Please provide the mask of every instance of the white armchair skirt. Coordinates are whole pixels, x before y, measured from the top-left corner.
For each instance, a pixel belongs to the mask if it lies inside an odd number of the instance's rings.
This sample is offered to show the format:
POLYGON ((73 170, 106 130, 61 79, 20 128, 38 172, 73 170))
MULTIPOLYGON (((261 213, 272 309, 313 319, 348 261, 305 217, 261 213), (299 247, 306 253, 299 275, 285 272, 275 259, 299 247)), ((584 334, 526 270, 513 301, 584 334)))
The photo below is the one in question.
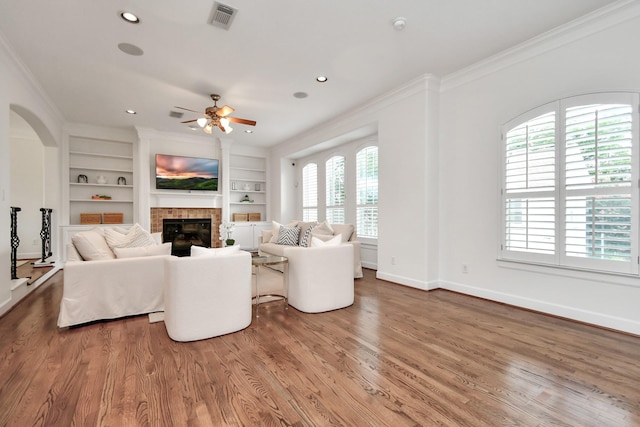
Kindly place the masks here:
POLYGON ((347 243, 337 246, 330 246, 303 248, 299 247, 284 247, 284 254, 288 259, 288 270, 289 274, 288 289, 288 301, 290 305, 301 311, 309 313, 318 313, 342 308, 352 305, 354 301, 353 246, 347 243))
POLYGON ((164 306, 165 310, 164 322, 169 336, 176 341, 191 341, 205 339, 238 331, 249 326, 252 319, 251 254, 240 250, 238 253, 226 255, 187 257, 172 257, 165 262, 164 306))

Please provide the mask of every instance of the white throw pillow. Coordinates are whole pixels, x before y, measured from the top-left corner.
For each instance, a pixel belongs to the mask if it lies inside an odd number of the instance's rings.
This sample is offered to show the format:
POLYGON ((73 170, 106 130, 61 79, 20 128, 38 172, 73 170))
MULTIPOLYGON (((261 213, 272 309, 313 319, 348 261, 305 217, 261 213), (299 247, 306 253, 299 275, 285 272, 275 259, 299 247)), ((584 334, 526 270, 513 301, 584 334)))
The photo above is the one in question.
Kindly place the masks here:
POLYGON ((320 238, 317 236, 312 236, 311 243, 311 247, 335 246, 340 246, 342 243, 342 236, 339 234, 325 241, 320 238))
POLYGON ((171 255, 171 243, 170 242, 166 243, 157 245, 140 247, 134 247, 114 248, 113 250, 117 258, 126 258, 141 257, 161 255, 171 255))
POLYGON ((109 247, 104 237, 99 229, 93 229, 74 234, 71 238, 71 240, 77 251, 84 260, 88 261, 97 260, 114 259, 115 255, 109 247))
POLYGON ((134 224, 127 234, 123 234, 118 231, 109 228, 105 229, 105 239, 110 248, 139 247, 156 245, 154 238, 138 224, 134 224))
POLYGON ((191 251, 190 255, 193 257, 210 256, 219 256, 232 254, 240 252, 240 246, 238 245, 230 246, 222 248, 207 248, 193 245, 191 247, 191 251))

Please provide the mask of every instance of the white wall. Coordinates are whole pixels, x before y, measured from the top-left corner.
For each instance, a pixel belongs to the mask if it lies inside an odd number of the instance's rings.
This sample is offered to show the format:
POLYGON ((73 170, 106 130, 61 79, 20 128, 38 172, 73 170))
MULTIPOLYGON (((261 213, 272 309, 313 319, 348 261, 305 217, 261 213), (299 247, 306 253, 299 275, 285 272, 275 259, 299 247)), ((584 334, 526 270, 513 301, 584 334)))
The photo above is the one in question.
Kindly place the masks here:
POLYGON ((298 203, 292 195, 297 192, 295 175, 288 166, 292 159, 302 157, 314 146, 326 146, 328 142, 347 135, 358 135, 361 130, 366 134, 377 133, 379 152, 379 226, 377 274, 380 278, 423 289, 427 289, 436 285, 438 276, 438 257, 437 190, 438 186, 437 111, 438 80, 430 76, 422 76, 406 85, 373 100, 354 112, 342 115, 326 124, 275 147, 272 152, 272 180, 279 185, 280 192, 274 192, 272 201, 274 221, 298 217, 298 203))
POLYGON ((440 109, 441 114, 440 155, 441 170, 440 207, 441 285, 447 288, 483 297, 640 334, 640 279, 600 274, 589 274, 549 268, 528 267, 498 262, 500 203, 499 187, 500 177, 499 152, 501 124, 532 108, 563 97, 591 92, 625 90, 640 91, 640 58, 637 54, 637 42, 640 38, 640 5, 635 1, 627 10, 575 28, 570 33, 563 33, 530 44, 527 50, 514 53, 443 80, 440 109), (468 273, 462 273, 462 265, 468 265, 468 273))

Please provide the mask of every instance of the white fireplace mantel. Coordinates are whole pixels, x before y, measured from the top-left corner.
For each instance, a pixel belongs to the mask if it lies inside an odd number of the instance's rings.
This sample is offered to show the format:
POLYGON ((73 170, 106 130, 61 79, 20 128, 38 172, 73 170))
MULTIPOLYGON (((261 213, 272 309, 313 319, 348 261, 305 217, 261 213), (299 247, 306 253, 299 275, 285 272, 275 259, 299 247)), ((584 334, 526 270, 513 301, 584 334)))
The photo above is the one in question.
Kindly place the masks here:
POLYGON ((190 192, 156 192, 150 192, 150 207, 164 207, 187 208, 222 208, 223 198, 221 194, 214 193, 190 192))

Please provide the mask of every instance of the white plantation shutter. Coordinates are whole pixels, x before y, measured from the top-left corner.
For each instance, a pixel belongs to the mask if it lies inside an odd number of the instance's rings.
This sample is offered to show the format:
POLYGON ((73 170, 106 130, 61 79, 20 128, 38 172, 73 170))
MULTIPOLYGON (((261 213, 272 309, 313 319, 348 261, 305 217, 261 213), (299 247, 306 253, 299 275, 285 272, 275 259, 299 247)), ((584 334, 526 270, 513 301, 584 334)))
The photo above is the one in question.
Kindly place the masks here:
POLYGON ((302 197, 303 211, 303 221, 308 222, 313 221, 317 221, 318 213, 317 215, 318 195, 317 168, 317 163, 310 163, 305 165, 302 172, 302 181, 303 193, 302 197))
POLYGON ((555 255, 555 209, 554 194, 555 190, 556 148, 556 137, 555 132, 556 112, 550 111, 525 122, 509 130, 505 138, 505 179, 504 200, 505 236, 504 249, 508 251, 522 251, 541 254, 555 255))
POLYGON ((356 156, 356 192, 357 196, 356 205, 356 228, 358 237, 378 238, 378 147, 374 146, 368 146, 359 151, 356 156))
MULTIPOLYGON (((630 263, 634 254, 632 247, 634 236, 632 232, 632 195, 633 165, 632 106, 627 104, 588 104, 565 108, 565 213, 564 217, 566 232, 565 251, 566 263, 572 265, 585 265, 630 263)), ((607 269, 619 270, 615 265, 609 265, 607 269)))
POLYGON ((501 246, 501 256, 506 259, 527 260, 581 268, 638 274, 638 178, 639 174, 637 116, 634 106, 638 105, 638 94, 615 94, 599 94, 570 98, 543 107, 520 119, 516 119, 505 127, 503 150, 504 169, 502 194, 503 212, 503 234, 501 246))
POLYGON ((326 161, 326 219, 329 223, 340 224, 344 224, 345 220, 345 158, 341 156, 335 156, 326 161))

